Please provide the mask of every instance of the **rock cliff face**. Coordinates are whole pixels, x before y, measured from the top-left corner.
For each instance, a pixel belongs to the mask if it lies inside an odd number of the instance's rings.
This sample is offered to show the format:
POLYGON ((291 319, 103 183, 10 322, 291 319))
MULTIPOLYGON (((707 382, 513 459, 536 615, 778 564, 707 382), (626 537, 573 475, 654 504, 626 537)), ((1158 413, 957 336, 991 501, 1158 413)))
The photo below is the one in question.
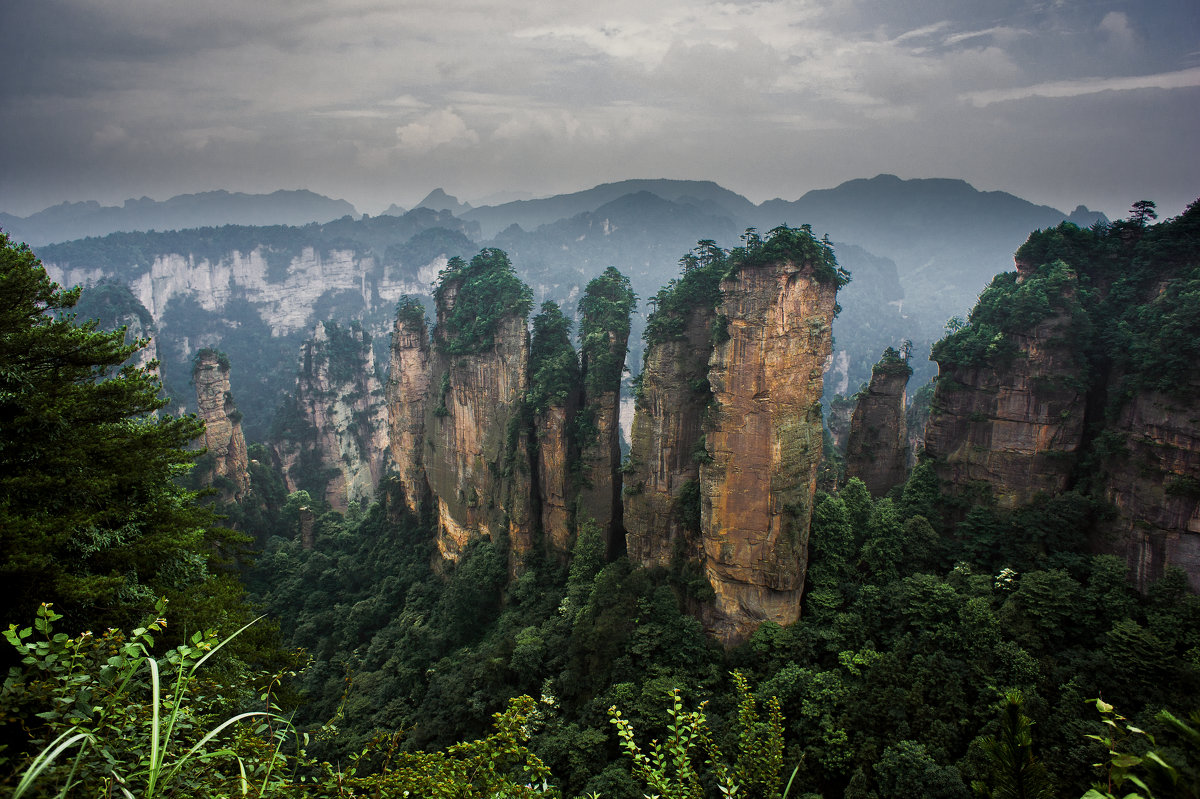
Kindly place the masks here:
POLYGON ((798 619, 806 567, 809 524, 823 442, 820 401, 824 374, 831 352, 831 330, 838 286, 846 280, 827 245, 815 239, 809 229, 778 228, 765 240, 749 236, 748 247, 726 254, 704 245, 684 261, 684 275, 654 297, 656 307, 647 324, 647 348, 634 420, 624 513, 629 558, 646 566, 699 567, 714 594, 697 609, 707 630, 728 646, 745 640, 764 619, 786 624, 798 619))
POLYGON ((459 260, 451 261, 436 291, 437 323, 434 332, 431 365, 431 399, 426 416, 426 448, 424 463, 435 504, 438 528, 437 542, 442 558, 455 563, 473 538, 507 535, 515 564, 532 548, 533 522, 531 518, 532 475, 527 428, 522 422, 523 400, 528 387, 529 342, 525 319, 529 309, 528 289, 516 278, 506 256, 498 250, 487 250, 466 264, 459 260))
POLYGON ((425 434, 425 420, 430 390, 430 346, 423 308, 417 300, 401 304, 393 331, 386 396, 388 419, 388 445, 389 467, 399 481, 403 502, 410 512, 417 513, 430 494, 424 468, 425 434))
POLYGON ((711 350, 711 327, 717 313, 710 307, 700 306, 690 310, 680 339, 648 345, 634 412, 628 470, 624 477, 624 521, 628 556, 634 562, 652 566, 667 566, 677 554, 685 559, 699 559, 699 528, 698 485, 703 413, 710 400, 707 368, 711 350))
POLYGON ((575 484, 571 472, 570 420, 575 416, 575 408, 561 405, 549 407, 535 418, 535 435, 537 459, 537 483, 540 508, 540 522, 544 545, 551 554, 564 561, 569 557, 574 542, 573 527, 573 504, 575 484))
POLYGON ((583 393, 581 413, 586 424, 575 426, 580 431, 578 513, 595 521, 600 530, 607 555, 611 558, 623 553, 625 548, 621 495, 620 410, 620 391, 630 332, 630 318, 636 299, 628 279, 613 267, 608 267, 602 275, 589 282, 580 305, 581 378, 583 393))
POLYGON ((1105 527, 1118 552, 1126 557, 1135 585, 1143 592, 1168 564, 1185 570, 1193 590, 1200 591, 1200 398, 1200 383, 1192 382, 1186 392, 1192 399, 1150 391, 1139 393, 1124 406, 1110 432, 1122 452, 1108 459, 1103 496, 1117 508, 1117 515, 1105 527))
POLYGON ((858 398, 851 421, 846 452, 846 478, 859 477, 875 497, 884 496, 891 488, 906 480, 908 449, 905 392, 912 369, 890 346, 873 369, 869 387, 858 398))
POLYGON ((1073 274, 1057 295, 1065 307, 1029 327, 1008 324, 997 329, 1009 354, 974 363, 962 363, 939 357, 939 374, 925 435, 925 447, 943 484, 953 493, 961 493, 981 484, 989 486, 999 508, 1011 508, 1030 502, 1038 493, 1057 494, 1067 489, 1083 439, 1086 406, 1086 367, 1072 336, 1072 298, 1077 285, 1073 274))
POLYGON ((229 363, 221 354, 210 348, 197 353, 193 373, 199 417, 205 421, 204 443, 207 453, 197 465, 204 472, 198 476, 203 483, 215 485, 220 491, 222 500, 228 502, 243 499, 250 487, 247 447, 241 426, 241 418, 234 403, 229 381, 229 363))
POLYGON ((823 442, 820 402, 824 368, 831 351, 831 329, 836 301, 836 283, 816 280, 812 264, 788 259, 741 267, 721 285, 720 315, 726 321, 727 339, 715 346, 709 373, 714 405, 704 426, 707 455, 700 468, 702 542, 705 573, 716 597, 706 624, 726 644, 744 640, 762 620, 788 624, 798 619, 805 572, 811 507, 823 442))
POLYGON ((968 324, 934 346, 940 369, 924 445, 946 487, 971 501, 985 486, 1001 508, 1020 507, 1042 493, 1052 496, 1070 491, 1097 511, 1090 544, 1093 550, 1124 556, 1136 587, 1144 590, 1170 566, 1182 567, 1195 589, 1200 589, 1200 393, 1194 370, 1200 356, 1196 294, 1200 289, 1200 201, 1177 218, 1152 226, 1137 218, 1084 230, 1068 224, 1034 233, 1015 255, 1016 271, 998 276, 981 296, 968 324))
POLYGON ((320 323, 301 351, 301 368, 289 412, 283 415, 283 436, 275 445, 289 492, 304 489, 324 498, 336 510, 345 511, 350 502, 371 502, 383 472, 384 454, 387 449, 388 421, 383 389, 377 377, 370 335, 353 323, 348 329, 332 323, 320 323))

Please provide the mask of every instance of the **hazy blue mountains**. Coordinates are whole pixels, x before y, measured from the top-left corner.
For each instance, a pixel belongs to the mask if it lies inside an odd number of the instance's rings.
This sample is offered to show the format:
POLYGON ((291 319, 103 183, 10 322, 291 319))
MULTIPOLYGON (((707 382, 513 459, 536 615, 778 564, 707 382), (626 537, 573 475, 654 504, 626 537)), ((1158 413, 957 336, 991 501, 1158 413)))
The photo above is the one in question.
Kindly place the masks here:
POLYGON ((163 202, 146 198, 126 200, 122 206, 103 206, 94 201, 58 204, 24 218, 0 213, 0 225, 14 240, 23 241, 33 246, 125 231, 175 230, 233 224, 256 226, 283 225, 301 225, 312 222, 326 222, 357 213, 347 201, 331 199, 307 190, 277 191, 270 194, 231 193, 223 190, 175 196, 163 202))

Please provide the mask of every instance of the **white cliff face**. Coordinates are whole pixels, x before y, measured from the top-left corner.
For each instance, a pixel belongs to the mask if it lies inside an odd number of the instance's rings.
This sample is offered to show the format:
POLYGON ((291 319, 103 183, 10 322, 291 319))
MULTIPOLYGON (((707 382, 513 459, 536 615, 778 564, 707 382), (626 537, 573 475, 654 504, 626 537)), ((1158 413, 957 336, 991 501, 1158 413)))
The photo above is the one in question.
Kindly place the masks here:
MULTIPOLYGON (((253 304, 274 335, 284 335, 306 328, 317 299, 330 290, 360 292, 367 308, 379 301, 393 305, 404 294, 427 294, 431 283, 445 263, 445 258, 439 258, 417 270, 416 280, 379 276, 374 257, 357 257, 353 250, 334 250, 323 256, 311 247, 292 259, 281 282, 270 280, 267 253, 262 246, 247 253, 232 251, 217 261, 177 253, 158 256, 149 269, 128 282, 130 289, 156 320, 160 320, 168 303, 175 297, 192 296, 208 311, 220 313, 233 297, 243 298, 253 304)), ((96 268, 63 268, 53 263, 43 263, 50 277, 63 286, 93 285, 110 276, 96 268)))

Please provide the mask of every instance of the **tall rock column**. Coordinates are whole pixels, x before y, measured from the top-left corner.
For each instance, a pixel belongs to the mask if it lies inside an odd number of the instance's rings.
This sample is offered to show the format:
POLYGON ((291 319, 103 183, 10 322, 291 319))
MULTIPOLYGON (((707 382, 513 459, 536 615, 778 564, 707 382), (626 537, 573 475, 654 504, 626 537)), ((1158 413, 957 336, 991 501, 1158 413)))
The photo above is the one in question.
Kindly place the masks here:
POLYGON ((417 513, 429 494, 424 467, 425 421, 430 385, 430 346, 423 306, 414 298, 408 298, 399 304, 393 331, 388 381, 386 388, 389 438, 388 445, 389 467, 398 479, 402 492, 402 501, 409 511, 417 513))
POLYGON ((869 388, 859 396, 852 416, 846 452, 846 477, 859 477, 875 497, 883 496, 893 487, 904 481, 907 471, 908 449, 905 397, 906 387, 913 370, 895 349, 888 347, 879 362, 874 365, 869 388))
POLYGON ((192 379, 196 392, 198 414, 205 422, 204 443, 208 455, 200 464, 208 472, 199 476, 204 483, 216 484, 224 501, 235 501, 241 499, 249 489, 248 457, 246 444, 241 425, 241 415, 234 404, 229 381, 229 362, 225 355, 212 349, 202 349, 195 356, 192 379))
POLYGON ((437 325, 434 331, 431 367, 431 399, 426 415, 426 449, 424 462, 437 513, 439 553, 448 561, 456 562, 472 539, 507 534, 516 562, 532 547, 531 470, 527 425, 522 422, 528 381, 529 342, 525 319, 531 305, 531 292, 516 276, 506 255, 501 250, 485 249, 468 264, 457 258, 450 261, 436 290, 437 325))
POLYGON ((629 560, 645 566, 668 566, 677 558, 698 563, 702 558, 700 547, 699 465, 704 453, 702 445, 702 419, 710 399, 708 370, 720 277, 724 270, 722 253, 709 253, 707 264, 689 263, 682 277, 658 293, 652 302, 656 307, 648 319, 643 367, 637 383, 629 459, 623 479, 623 518, 629 560))
POLYGON ((371 502, 382 474, 388 427, 387 408, 376 372, 370 335, 355 321, 346 329, 332 322, 317 323, 313 338, 303 344, 295 392, 280 418, 284 435, 273 445, 282 465, 288 490, 306 489, 341 512, 352 502, 371 502))
POLYGON ((728 646, 745 639, 764 619, 787 625, 799 617, 806 566, 811 507, 823 443, 820 402, 825 364, 830 356, 838 277, 831 250, 817 243, 806 229, 784 231, 784 248, 768 245, 735 267, 732 275, 721 283, 720 322, 725 332, 712 354, 709 376, 714 403, 704 427, 707 456, 700 468, 702 542, 705 573, 716 598, 705 620, 708 628, 728 646))
POLYGON ((611 558, 624 552, 620 463, 620 391, 630 329, 630 318, 636 299, 628 279, 613 267, 608 267, 602 275, 589 282, 580 305, 580 354, 584 389, 581 413, 586 424, 577 427, 581 434, 578 513, 590 518, 599 526, 607 555, 611 558))
POLYGON ((570 340, 570 321, 564 317, 558 305, 547 301, 533 321, 529 366, 530 382, 526 403, 532 415, 536 445, 533 449, 542 540, 548 554, 564 562, 569 558, 574 541, 572 515, 576 481, 573 465, 577 453, 573 436, 578 405, 579 363, 570 340))

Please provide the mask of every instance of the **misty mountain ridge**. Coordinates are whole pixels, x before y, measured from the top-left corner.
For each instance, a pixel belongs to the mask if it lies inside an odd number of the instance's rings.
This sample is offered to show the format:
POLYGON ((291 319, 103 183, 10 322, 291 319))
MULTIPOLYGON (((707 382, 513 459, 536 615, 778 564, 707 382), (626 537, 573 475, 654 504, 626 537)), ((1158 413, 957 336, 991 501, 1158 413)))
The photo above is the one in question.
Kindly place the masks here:
POLYGON ((471 211, 472 207, 469 203, 459 201, 457 197, 448 194, 440 187, 431 192, 414 207, 419 208, 428 208, 434 210, 448 210, 458 215, 471 211))
POLYGON ((464 214, 464 218, 478 221, 485 236, 493 236, 515 223, 528 232, 543 225, 591 211, 596 211, 604 205, 627 195, 647 191, 667 201, 718 209, 737 224, 756 208, 750 200, 711 181, 672 180, 668 179, 632 179, 613 183, 602 184, 583 191, 539 199, 514 201, 498 205, 475 208, 464 214))
POLYGON ((344 200, 332 199, 305 189, 295 190, 279 190, 269 194, 234 193, 222 190, 180 195, 161 202, 149 198, 129 199, 121 206, 104 206, 95 201, 61 203, 24 218, 0 213, 0 226, 14 239, 35 246, 113 233, 158 230, 176 230, 237 224, 254 226, 301 225, 313 222, 322 223, 357 213, 353 205, 344 200))
MULTIPOLYGON (((641 302, 630 341, 630 365, 636 372, 642 356, 641 332, 651 297, 679 273, 679 259, 704 238, 728 249, 739 245, 741 232, 753 225, 763 233, 781 224, 810 224, 818 236, 829 234, 840 262, 855 278, 841 294, 842 314, 835 323, 839 366, 829 384, 836 391, 852 391, 867 378, 880 350, 910 339, 917 354, 913 386, 918 386, 933 373, 933 364, 920 355, 943 334, 943 323, 952 316, 965 314, 993 275, 1012 269, 1012 255, 1034 228, 1051 228, 1066 219, 1083 224, 1098 217, 1080 206, 1072 215, 1001 192, 980 192, 962 180, 908 180, 882 175, 803 195, 795 201, 773 200, 759 205, 710 181, 635 180, 606 184, 578 193, 474 208, 456 215, 451 206, 466 206, 440 188, 422 201, 447 208, 418 207, 407 212, 397 206, 374 218, 343 215, 331 222, 290 227, 240 225, 148 234, 124 233, 39 247, 38 253, 46 263, 81 276, 99 273, 121 282, 134 281, 160 256, 193 256, 217 266, 235 251, 244 255, 261 247, 278 266, 279 279, 308 246, 323 257, 335 251, 353 252, 369 284, 379 270, 414 285, 407 291, 430 292, 433 286, 415 287, 437 272, 437 256, 469 258, 482 247, 497 247, 507 252, 522 279, 533 288, 536 299, 557 301, 570 318, 585 282, 612 264, 627 274, 641 302)), ((373 333, 387 339, 389 305, 364 296, 354 306, 369 306, 373 333)), ((345 320, 333 300, 308 309, 291 310, 300 318, 345 320)))

